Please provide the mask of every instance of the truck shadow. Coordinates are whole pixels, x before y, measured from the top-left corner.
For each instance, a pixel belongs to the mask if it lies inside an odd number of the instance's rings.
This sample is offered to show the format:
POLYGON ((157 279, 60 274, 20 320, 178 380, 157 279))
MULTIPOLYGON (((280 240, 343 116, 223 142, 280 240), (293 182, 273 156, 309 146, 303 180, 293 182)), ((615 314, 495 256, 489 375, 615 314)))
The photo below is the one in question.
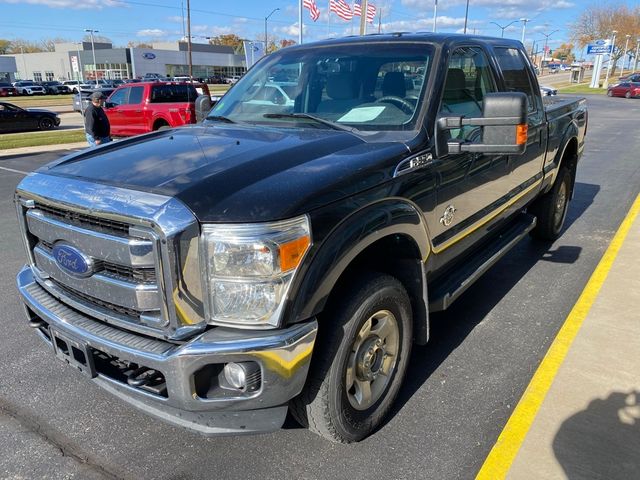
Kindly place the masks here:
MULTIPOLYGON (((577 261, 582 251, 580 246, 560 246, 553 248, 547 243, 524 239, 460 297, 447 311, 431 315, 430 332, 430 342, 425 346, 414 346, 412 356, 404 382, 390 415, 387 419, 392 418, 404 406, 446 359, 466 338, 473 330, 515 286, 538 261, 546 261, 556 263, 571 264, 577 261)), ((574 198, 570 205, 564 227, 565 231, 589 208, 601 188, 597 185, 576 183, 574 198)))
POLYGON ((640 470, 640 403, 640 392, 623 392, 613 391, 604 399, 599 398, 593 399, 585 409, 576 413, 565 420, 556 433, 552 444, 555 457, 569 480, 578 479, 596 479, 625 480, 638 477, 640 470))

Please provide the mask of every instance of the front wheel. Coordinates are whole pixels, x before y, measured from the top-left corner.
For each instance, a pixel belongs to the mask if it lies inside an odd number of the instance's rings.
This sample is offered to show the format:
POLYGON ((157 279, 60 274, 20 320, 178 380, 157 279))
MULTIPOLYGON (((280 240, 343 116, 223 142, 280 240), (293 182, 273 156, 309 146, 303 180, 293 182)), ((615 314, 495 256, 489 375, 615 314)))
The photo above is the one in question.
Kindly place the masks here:
POLYGON ((554 240, 559 237, 566 217, 571 191, 571 176, 570 171, 566 168, 561 168, 551 190, 535 201, 533 205, 529 208, 529 212, 534 214, 538 220, 536 226, 531 232, 531 236, 538 239, 545 240, 554 240))
POLYGON ((407 368, 412 342, 412 317, 410 301, 405 289, 396 278, 384 274, 369 274, 357 283, 343 296, 335 309, 329 309, 320 320, 320 328, 308 381, 302 394, 292 401, 292 413, 297 420, 312 431, 334 442, 347 443, 358 441, 369 435, 378 428, 391 407, 397 395, 407 368))
POLYGON ((53 120, 47 117, 45 117, 40 119, 39 124, 39 128, 42 130, 49 130, 53 128, 54 128, 54 124, 53 120))
POLYGON ((631 92, 629 91, 625 93, 625 97, 626 99, 630 99, 631 97, 631 92))

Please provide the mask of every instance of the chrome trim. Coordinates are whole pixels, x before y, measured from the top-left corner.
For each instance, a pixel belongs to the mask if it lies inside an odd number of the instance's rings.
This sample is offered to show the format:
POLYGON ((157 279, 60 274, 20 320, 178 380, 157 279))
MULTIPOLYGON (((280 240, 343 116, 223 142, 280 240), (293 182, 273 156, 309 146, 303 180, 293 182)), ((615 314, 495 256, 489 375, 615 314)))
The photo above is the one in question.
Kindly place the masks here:
MULTIPOLYGON (((161 301, 159 307, 166 326, 154 335, 179 340, 205 329, 206 323, 204 317, 202 284, 198 261, 199 255, 199 225, 193 213, 177 199, 157 194, 127 189, 65 177, 60 177, 40 172, 26 176, 17 187, 16 196, 17 203, 33 201, 78 213, 130 224, 130 234, 138 236, 142 232, 147 232, 153 245, 156 274, 161 301)), ((24 217, 27 213, 23 209, 18 212, 24 217)), ((28 232, 24 231, 25 238, 29 241, 28 232)), ((34 259, 30 258, 32 266, 34 259)))
POLYGON ((431 153, 420 153, 409 158, 402 160, 397 166, 393 174, 394 178, 428 166, 432 163, 433 158, 431 153))
POLYGON ((154 262, 153 242, 146 240, 119 237, 89 230, 55 220, 36 210, 31 210, 26 213, 28 229, 34 235, 40 239, 52 244, 61 239, 79 249, 86 255, 99 260, 107 260, 114 263, 129 266, 152 267, 154 262))
POLYGON ((98 273, 86 278, 79 278, 68 273, 60 268, 53 256, 37 245, 34 251, 37 267, 59 283, 72 289, 98 299, 133 310, 141 311, 158 310, 160 306, 160 300, 157 285, 134 284, 120 280, 98 273))
POLYGON ((231 412, 261 409, 283 405, 302 391, 305 382, 317 333, 317 323, 315 319, 285 329, 266 331, 242 331, 224 328, 212 328, 183 345, 178 345, 129 333, 95 320, 68 307, 50 295, 37 283, 30 267, 26 267, 17 275, 17 286, 24 302, 31 311, 61 332, 82 340, 92 347, 118 358, 159 370, 165 377, 168 395, 166 399, 145 394, 134 388, 120 384, 119 390, 133 402, 153 399, 154 406, 159 408, 166 404, 183 411, 200 412, 231 412), (262 383, 260 390, 249 395, 239 393, 204 399, 197 396, 193 374, 206 365, 254 360, 261 367, 262 383))

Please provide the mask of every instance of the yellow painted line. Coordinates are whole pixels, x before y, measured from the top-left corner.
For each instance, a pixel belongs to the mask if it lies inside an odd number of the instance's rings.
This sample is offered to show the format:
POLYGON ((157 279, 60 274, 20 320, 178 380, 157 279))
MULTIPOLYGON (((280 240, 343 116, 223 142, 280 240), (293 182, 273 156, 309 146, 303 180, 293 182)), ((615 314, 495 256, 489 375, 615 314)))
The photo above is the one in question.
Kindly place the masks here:
POLYGON ((537 370, 527 388, 477 475, 476 480, 496 480, 505 478, 514 460, 557 373, 565 358, 572 343, 591 308, 633 223, 640 212, 640 194, 636 199, 588 282, 577 302, 574 306, 537 370))

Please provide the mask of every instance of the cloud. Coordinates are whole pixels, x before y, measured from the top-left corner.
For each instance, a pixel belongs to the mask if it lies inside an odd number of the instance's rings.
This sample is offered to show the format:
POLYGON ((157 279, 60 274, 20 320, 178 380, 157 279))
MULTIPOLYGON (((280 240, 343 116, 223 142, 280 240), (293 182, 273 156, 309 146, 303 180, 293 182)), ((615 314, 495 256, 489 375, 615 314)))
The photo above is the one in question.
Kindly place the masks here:
MULTIPOLYGON (((296 23, 286 26, 283 26, 274 28, 274 32, 289 36, 298 36, 300 31, 298 22, 294 22, 296 23)), ((306 28, 305 31, 306 33, 306 28)))
POLYGON ((144 30, 139 30, 136 34, 136 36, 141 37, 151 37, 155 38, 160 37, 165 37, 169 35, 169 32, 159 29, 142 29, 144 30))
POLYGON ((66 8, 87 10, 88 9, 102 9, 106 7, 124 7, 128 5, 116 0, 88 0, 84 1, 66 0, 3 0, 7 3, 14 4, 24 4, 41 5, 53 8, 66 8))
MULTIPOLYGON (((403 20, 387 22, 382 22, 382 32, 390 32, 409 31, 413 32, 422 31, 431 31, 433 26, 433 17, 413 20, 403 20)), ((439 32, 442 29, 447 29, 464 26, 464 17, 459 18, 455 17, 442 16, 438 16, 437 21, 437 28, 439 32)), ((467 21, 467 30, 469 30, 469 25, 477 25, 482 22, 472 20, 467 21)))

